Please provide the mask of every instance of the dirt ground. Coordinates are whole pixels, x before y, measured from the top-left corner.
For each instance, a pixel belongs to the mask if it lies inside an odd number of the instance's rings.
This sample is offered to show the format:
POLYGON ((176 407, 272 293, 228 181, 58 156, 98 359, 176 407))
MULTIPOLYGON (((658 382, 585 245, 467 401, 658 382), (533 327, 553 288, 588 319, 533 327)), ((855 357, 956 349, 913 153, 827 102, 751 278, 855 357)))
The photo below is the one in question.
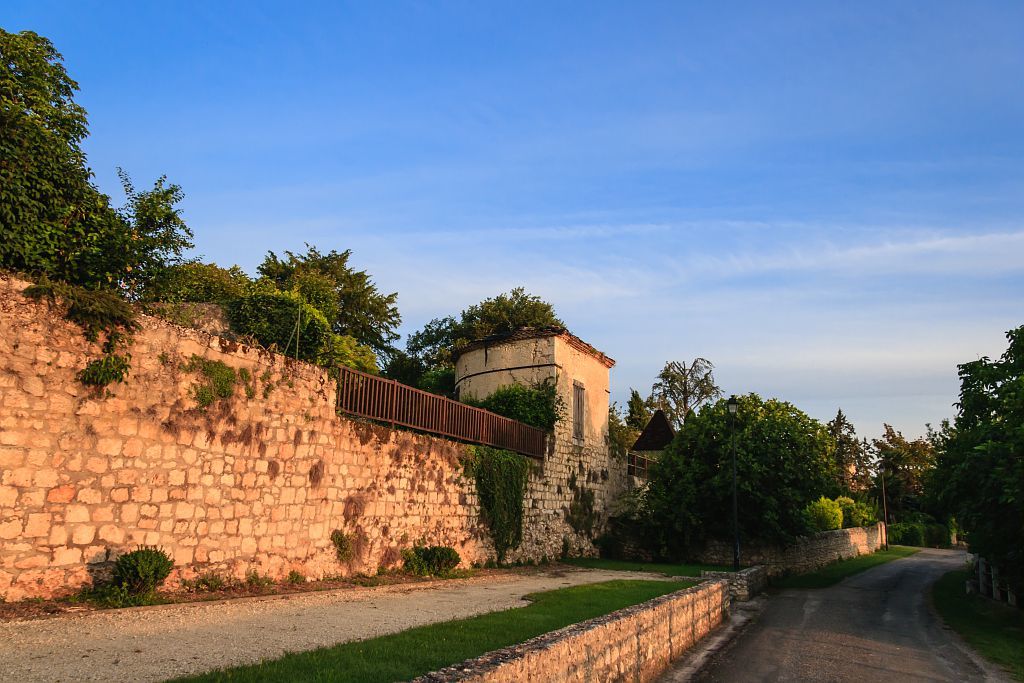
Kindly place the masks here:
POLYGON ((300 651, 397 632, 420 625, 521 606, 526 594, 570 586, 624 578, 665 579, 661 575, 561 567, 527 572, 483 575, 472 578, 248 598, 214 602, 197 602, 150 607, 62 614, 48 618, 0 623, 0 682, 113 680, 155 681, 278 657, 288 652, 300 651))

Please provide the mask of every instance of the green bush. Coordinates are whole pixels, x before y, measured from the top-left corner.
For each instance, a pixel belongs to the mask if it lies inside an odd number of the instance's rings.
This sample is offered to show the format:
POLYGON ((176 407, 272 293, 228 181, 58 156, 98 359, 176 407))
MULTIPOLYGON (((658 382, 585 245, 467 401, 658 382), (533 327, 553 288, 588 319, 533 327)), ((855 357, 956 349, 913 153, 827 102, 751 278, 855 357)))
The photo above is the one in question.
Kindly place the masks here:
POLYGON ((190 262, 172 265, 161 271, 147 287, 144 293, 144 300, 155 302, 182 303, 186 302, 227 304, 245 295, 250 282, 248 276, 237 266, 226 269, 211 263, 190 262))
POLYGON ((312 306, 303 302, 298 293, 262 291, 237 299, 228 306, 229 317, 234 330, 240 334, 250 336, 264 346, 293 357, 315 362, 328 344, 332 333, 330 326, 324 315, 312 306))
POLYGON ((80 382, 88 386, 103 387, 115 382, 123 382, 127 376, 130 369, 130 355, 126 354, 122 355, 110 353, 90 362, 77 375, 80 382))
POLYGON ((817 500, 810 503, 805 507, 804 512, 809 528, 812 532, 821 532, 843 528, 843 513, 839 503, 823 496, 817 500))
POLYGON ((850 528, 867 526, 877 522, 874 513, 865 502, 857 501, 845 496, 840 496, 834 500, 841 508, 843 515, 843 528, 850 528))
POLYGON ((337 558, 339 562, 346 562, 352 559, 353 555, 353 542, 349 535, 338 529, 334 529, 330 535, 330 539, 335 548, 337 558))
POLYGON ((459 554, 453 548, 446 546, 415 546, 403 551, 403 565, 405 570, 419 576, 436 576, 443 577, 447 576, 458 566, 461 561, 459 554))
POLYGON ((113 585, 126 590, 131 594, 138 595, 151 593, 167 579, 173 567, 173 562, 166 552, 154 546, 139 546, 137 549, 124 554, 116 559, 113 570, 113 585))
POLYGON ((469 396, 461 400, 465 403, 481 407, 503 416, 546 430, 552 430, 564 412, 563 400, 558 396, 554 383, 547 381, 530 387, 516 384, 500 387, 482 401, 469 396))
POLYGON ((889 544, 923 547, 925 546, 925 524, 917 522, 903 522, 888 524, 887 534, 889 544))

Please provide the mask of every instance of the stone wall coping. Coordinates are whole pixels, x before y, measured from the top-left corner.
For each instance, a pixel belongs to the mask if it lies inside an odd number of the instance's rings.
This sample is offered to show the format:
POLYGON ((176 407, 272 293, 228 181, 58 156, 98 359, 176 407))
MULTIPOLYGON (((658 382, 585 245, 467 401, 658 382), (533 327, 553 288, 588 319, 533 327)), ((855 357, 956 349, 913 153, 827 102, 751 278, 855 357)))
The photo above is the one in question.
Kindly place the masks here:
MULTIPOLYGON (((716 589, 728 591, 728 582, 723 579, 700 582, 696 585, 600 616, 546 633, 519 644, 493 651, 472 659, 415 678, 411 683, 450 683, 474 679, 483 679, 503 666, 520 662, 533 655, 542 656, 560 644, 568 643, 602 627, 619 622, 625 622, 635 617, 655 610, 660 607, 690 596, 698 597, 716 589)), ((728 611, 728 602, 723 602, 723 609, 728 611)))

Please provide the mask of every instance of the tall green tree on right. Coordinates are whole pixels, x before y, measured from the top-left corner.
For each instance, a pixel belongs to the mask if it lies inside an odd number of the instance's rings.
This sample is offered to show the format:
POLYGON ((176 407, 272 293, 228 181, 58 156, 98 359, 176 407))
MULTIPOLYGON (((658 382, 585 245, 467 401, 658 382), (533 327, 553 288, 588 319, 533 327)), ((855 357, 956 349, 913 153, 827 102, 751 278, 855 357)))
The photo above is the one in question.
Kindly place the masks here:
POLYGON ((957 414, 951 427, 940 435, 936 470, 930 480, 933 496, 966 529, 970 549, 1000 567, 1003 576, 1019 589, 1024 589, 1024 325, 1007 332, 1008 348, 997 361, 985 357, 958 366, 961 385, 957 414))

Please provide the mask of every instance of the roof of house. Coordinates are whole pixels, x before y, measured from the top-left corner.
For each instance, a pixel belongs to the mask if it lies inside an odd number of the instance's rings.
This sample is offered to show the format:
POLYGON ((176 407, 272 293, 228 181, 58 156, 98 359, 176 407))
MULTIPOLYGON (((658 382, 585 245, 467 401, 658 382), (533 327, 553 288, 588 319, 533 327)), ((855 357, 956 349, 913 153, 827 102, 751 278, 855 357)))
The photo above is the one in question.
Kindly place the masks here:
POLYGON ((664 412, 660 409, 655 411, 631 449, 635 451, 661 451, 675 438, 675 432, 664 412))
POLYGON ((566 328, 550 326, 541 328, 523 327, 509 333, 492 335, 472 342, 454 351, 453 356, 457 358, 466 352, 483 348, 523 340, 548 337, 558 337, 574 348, 595 358, 609 368, 615 366, 615 361, 604 353, 572 334, 566 328))

